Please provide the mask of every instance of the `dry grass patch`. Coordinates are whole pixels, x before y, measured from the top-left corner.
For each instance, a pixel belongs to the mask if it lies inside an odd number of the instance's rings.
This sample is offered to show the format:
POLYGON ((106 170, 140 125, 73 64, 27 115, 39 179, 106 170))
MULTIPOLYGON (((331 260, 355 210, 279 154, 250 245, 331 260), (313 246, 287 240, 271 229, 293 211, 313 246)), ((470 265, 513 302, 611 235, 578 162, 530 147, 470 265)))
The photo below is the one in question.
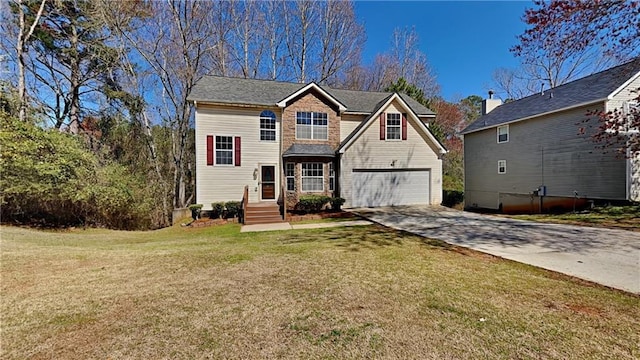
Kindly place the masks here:
POLYGON ((640 298, 523 265, 375 226, 261 233, 239 233, 239 225, 232 224, 214 228, 192 229, 174 228, 151 232, 120 232, 97 230, 51 233, 8 227, 2 227, 2 358, 378 358, 422 358, 445 359, 484 358, 631 359, 640 357, 640 298))
POLYGON ((620 229, 632 231, 640 231, 640 205, 632 205, 628 206, 617 206, 597 207, 592 210, 587 210, 576 213, 556 214, 513 215, 500 215, 503 216, 523 220, 552 223, 576 225, 607 228, 620 229))

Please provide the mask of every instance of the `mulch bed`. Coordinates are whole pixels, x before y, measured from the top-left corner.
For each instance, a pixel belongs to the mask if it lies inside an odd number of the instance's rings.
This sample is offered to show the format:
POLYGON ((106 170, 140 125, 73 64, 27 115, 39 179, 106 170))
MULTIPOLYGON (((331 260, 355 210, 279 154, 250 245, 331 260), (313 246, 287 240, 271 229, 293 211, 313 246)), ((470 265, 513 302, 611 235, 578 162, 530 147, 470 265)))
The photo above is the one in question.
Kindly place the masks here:
POLYGON ((337 212, 323 212, 311 214, 298 214, 289 212, 287 215, 287 222, 295 222, 311 220, 318 220, 328 218, 357 218, 357 216, 352 213, 344 211, 337 212))
POLYGON ((182 226, 186 226, 194 228, 198 228, 219 225, 223 225, 229 223, 236 223, 238 222, 238 218, 221 219, 221 218, 216 219, 206 218, 202 218, 182 226))

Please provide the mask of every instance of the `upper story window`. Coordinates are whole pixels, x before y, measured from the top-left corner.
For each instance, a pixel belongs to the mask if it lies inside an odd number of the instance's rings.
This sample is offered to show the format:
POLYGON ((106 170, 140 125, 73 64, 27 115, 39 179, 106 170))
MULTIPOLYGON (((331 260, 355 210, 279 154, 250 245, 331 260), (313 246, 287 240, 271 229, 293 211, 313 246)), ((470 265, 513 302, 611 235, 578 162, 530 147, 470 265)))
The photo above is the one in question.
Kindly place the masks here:
POLYGON ((312 112, 296 112, 296 138, 299 139, 328 140, 328 117, 326 113, 312 112))
POLYGON ((506 169, 506 160, 498 160, 498 174, 506 174, 507 170, 506 169))
POLYGON ((233 165, 233 136, 215 136, 215 165, 233 165))
POLYGON ((401 114, 399 113, 387 113, 386 118, 386 140, 400 140, 401 138, 402 125, 401 114))
POLYGON ((264 110, 260 115, 260 141, 276 141, 276 116, 273 112, 269 110, 264 110))
POLYGON ((501 126, 497 127, 497 142, 500 143, 505 143, 509 141, 509 125, 503 125, 505 126, 501 126))

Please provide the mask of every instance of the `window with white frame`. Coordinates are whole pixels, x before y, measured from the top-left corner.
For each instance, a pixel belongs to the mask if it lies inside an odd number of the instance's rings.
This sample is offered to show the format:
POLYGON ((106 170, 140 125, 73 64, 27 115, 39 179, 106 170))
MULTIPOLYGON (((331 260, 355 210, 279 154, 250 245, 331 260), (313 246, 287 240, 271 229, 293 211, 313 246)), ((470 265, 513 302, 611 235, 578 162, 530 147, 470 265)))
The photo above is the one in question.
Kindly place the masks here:
POLYGON ((506 160, 499 160, 498 163, 498 173, 501 174, 506 174, 507 169, 506 168, 506 160))
POLYGON ((260 141, 276 141, 276 114, 269 110, 264 110, 260 115, 260 141))
POLYGON ((233 165, 233 136, 215 136, 215 165, 233 165))
POLYGON ((302 163, 302 174, 301 178, 302 182, 302 192, 322 192, 324 188, 323 163, 302 163))
POLYGON ((329 189, 330 191, 334 191, 335 187, 335 174, 334 163, 332 162, 330 163, 329 164, 329 189))
POLYGON ((632 132, 637 134, 638 130, 637 125, 633 125, 636 123, 638 117, 640 117, 640 103, 637 101, 628 101, 623 103, 623 110, 625 117, 626 115, 625 131, 632 132))
POLYGON ((503 125, 505 126, 501 126, 497 127, 497 142, 500 143, 505 143, 509 141, 509 125, 503 125))
POLYGON ((296 139, 328 140, 328 117, 326 113, 312 112, 296 112, 296 139))
POLYGON ((401 118, 401 113, 386 113, 386 140, 401 140, 401 130, 402 132, 401 123, 402 125, 401 118))
POLYGON ((286 183, 287 191, 295 191, 295 164, 293 163, 286 163, 285 166, 285 171, 286 183))

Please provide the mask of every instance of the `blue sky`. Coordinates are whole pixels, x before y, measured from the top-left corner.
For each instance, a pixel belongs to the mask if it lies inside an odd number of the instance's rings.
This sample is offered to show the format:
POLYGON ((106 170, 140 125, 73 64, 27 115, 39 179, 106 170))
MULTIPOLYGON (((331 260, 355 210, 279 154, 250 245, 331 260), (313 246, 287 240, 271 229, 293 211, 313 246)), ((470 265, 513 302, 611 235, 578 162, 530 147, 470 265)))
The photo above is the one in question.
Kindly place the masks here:
POLYGON ((383 52, 390 48, 391 35, 396 27, 414 27, 420 38, 420 50, 425 53, 441 87, 441 94, 446 100, 453 101, 474 94, 486 97, 487 90, 492 87, 491 74, 497 67, 515 68, 519 61, 509 52, 509 48, 517 43, 517 36, 524 31, 525 25, 521 20, 525 7, 531 7, 532 3, 527 1, 416 1, 398 2, 376 1, 357 1, 355 4, 356 14, 365 25, 367 38, 363 59, 368 64, 377 53, 383 52))

